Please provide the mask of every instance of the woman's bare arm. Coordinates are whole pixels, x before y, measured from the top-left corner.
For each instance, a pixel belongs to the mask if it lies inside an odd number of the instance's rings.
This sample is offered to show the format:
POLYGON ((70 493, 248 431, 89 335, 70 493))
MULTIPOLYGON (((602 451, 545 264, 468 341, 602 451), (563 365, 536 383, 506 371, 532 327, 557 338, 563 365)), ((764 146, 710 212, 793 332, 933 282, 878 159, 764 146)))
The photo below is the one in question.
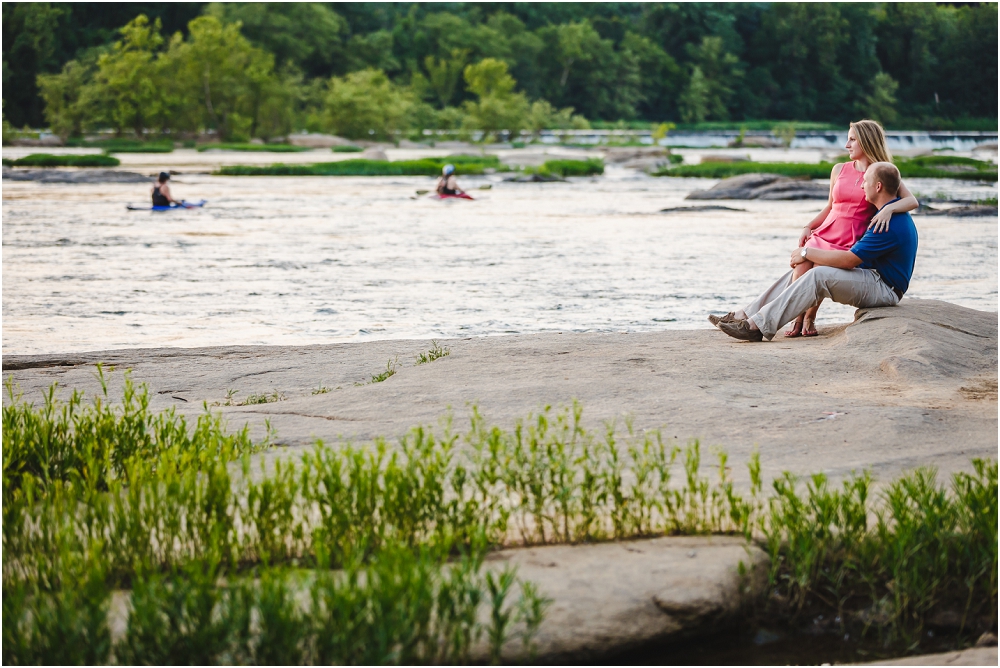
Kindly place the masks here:
POLYGON ((919 203, 902 181, 899 190, 897 194, 901 199, 885 206, 873 216, 872 220, 869 225, 869 229, 876 233, 882 232, 888 229, 891 216, 895 213, 907 212, 918 208, 919 203))
POLYGON ((822 224, 832 209, 833 193, 833 187, 845 163, 841 163, 834 166, 831 171, 830 184, 828 199, 827 205, 804 227, 799 240, 799 247, 802 247, 812 234, 812 231, 822 224))

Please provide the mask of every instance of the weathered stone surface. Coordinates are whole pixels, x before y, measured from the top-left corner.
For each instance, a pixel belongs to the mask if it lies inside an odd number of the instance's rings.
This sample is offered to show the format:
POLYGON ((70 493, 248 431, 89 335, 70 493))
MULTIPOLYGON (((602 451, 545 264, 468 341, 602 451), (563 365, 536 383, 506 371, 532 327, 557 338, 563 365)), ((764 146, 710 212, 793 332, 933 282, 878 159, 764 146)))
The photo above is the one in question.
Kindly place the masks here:
MULTIPOLYGON (((562 545, 506 550, 490 555, 486 567, 499 570, 508 565, 516 565, 519 578, 536 583, 540 593, 552 600, 535 641, 539 659, 546 662, 570 659, 592 661, 610 653, 629 649, 648 643, 710 632, 721 622, 741 612, 742 590, 759 591, 765 580, 767 557, 758 547, 748 546, 742 538, 713 536, 707 537, 665 537, 645 540, 573 546, 562 545), (749 575, 743 581, 737 572, 742 561, 749 575)), ((503 649, 506 661, 523 658, 522 642, 514 637, 503 649)), ((475 658, 488 659, 486 643, 479 643, 475 658)))
POLYGON ((990 648, 973 648, 960 651, 921 655, 896 659, 886 660, 855 665, 910 666, 996 666, 998 662, 998 648, 995 646, 990 648))
POLYGON ((537 183, 560 182, 565 182, 566 179, 553 174, 536 174, 524 175, 509 177, 504 179, 505 182, 524 183, 537 183))
POLYGON ((224 403, 228 389, 235 390, 234 404, 251 393, 279 391, 287 399, 262 406, 216 406, 235 428, 248 422, 258 436, 269 419, 284 446, 265 456, 282 456, 308 448, 317 437, 333 443, 341 436, 359 443, 378 436, 397 437, 416 424, 433 425, 452 407, 457 430, 466 428, 469 402, 476 402, 488 420, 507 428, 530 411, 580 399, 587 427, 600 429, 603 421, 631 414, 637 430, 663 427, 665 437, 700 438, 705 446, 720 446, 729 452, 737 484, 747 484, 745 464, 754 448, 759 447, 766 481, 786 469, 801 474, 824 472, 836 479, 868 467, 882 480, 917 466, 936 465, 943 475, 970 468, 971 457, 996 457, 997 419, 997 315, 936 301, 905 298, 899 307, 860 311, 854 324, 820 328, 819 337, 754 344, 738 342, 715 330, 676 330, 636 334, 570 333, 441 340, 452 354, 429 364, 413 365, 414 356, 430 347, 429 341, 411 340, 286 347, 251 346, 186 349, 172 348, 108 351, 71 355, 3 356, 3 371, 35 402, 53 381, 67 390, 100 391, 92 364, 100 360, 118 368, 110 377, 110 397, 121 397, 122 370, 132 368, 134 380, 149 383, 152 410, 173 406, 187 416, 202 413, 202 403, 224 403), (357 387, 398 357, 398 372, 384 382, 357 387), (327 394, 311 394, 321 384, 332 389, 327 394))
POLYGON ((374 147, 365 149, 358 158, 364 159, 383 161, 388 161, 388 157, 384 150, 374 147))
POLYGON ((944 209, 936 209, 926 206, 922 206, 918 212, 923 215, 934 216, 969 217, 986 217, 998 215, 998 207, 994 206, 980 205, 968 205, 966 206, 960 206, 944 209))
POLYGON ((612 147, 604 149, 604 161, 610 164, 615 164, 626 163, 633 160, 640 159, 647 159, 651 158, 656 159, 666 160, 669 152, 666 148, 657 146, 651 146, 647 147, 612 147))
POLYGON ((2 178, 14 181, 33 181, 45 183, 77 183, 81 184, 104 183, 148 183, 152 177, 132 172, 91 168, 76 170, 50 169, 14 169, 3 167, 2 178))
POLYGON ((818 181, 800 180, 773 174, 752 173, 732 177, 722 180, 710 189, 691 192, 685 199, 754 199, 777 200, 829 199, 829 183, 818 181))
POLYGON ((671 165, 668 157, 650 157, 648 158, 636 158, 620 164, 622 167, 639 171, 651 174, 671 165))
POLYGON ((720 211, 728 211, 745 212, 745 209, 731 207, 719 205, 703 205, 699 206, 673 207, 662 209, 661 208, 660 213, 678 213, 697 212, 720 211))
POLYGON ((287 139, 288 143, 294 146, 313 148, 331 148, 335 146, 350 145, 351 141, 338 136, 316 133, 310 133, 306 134, 290 134, 287 139))

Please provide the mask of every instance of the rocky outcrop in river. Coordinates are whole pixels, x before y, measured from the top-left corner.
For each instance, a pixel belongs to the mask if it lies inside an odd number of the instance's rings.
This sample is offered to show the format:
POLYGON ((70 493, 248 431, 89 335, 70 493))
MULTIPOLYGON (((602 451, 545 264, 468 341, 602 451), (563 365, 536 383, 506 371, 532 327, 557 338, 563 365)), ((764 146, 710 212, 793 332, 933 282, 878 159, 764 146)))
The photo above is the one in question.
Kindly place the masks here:
POLYGON ((107 183, 146 183, 150 181, 150 176, 132 172, 104 169, 65 170, 61 169, 14 169, 3 167, 2 179, 16 181, 33 181, 45 183, 69 183, 84 184, 107 183))
POLYGON ((752 173, 724 179, 708 190, 698 190, 689 194, 685 199, 747 199, 780 200, 829 199, 829 184, 825 182, 795 179, 774 174, 752 173))

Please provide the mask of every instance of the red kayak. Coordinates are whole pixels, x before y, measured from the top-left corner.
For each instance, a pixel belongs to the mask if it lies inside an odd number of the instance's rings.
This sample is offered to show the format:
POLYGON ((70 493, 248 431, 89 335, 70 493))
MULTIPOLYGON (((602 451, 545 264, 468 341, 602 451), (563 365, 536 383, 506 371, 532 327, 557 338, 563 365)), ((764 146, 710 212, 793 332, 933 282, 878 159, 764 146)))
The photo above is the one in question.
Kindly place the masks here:
POLYGON ((432 199, 442 200, 451 199, 458 199, 473 200, 475 199, 465 193, 459 193, 455 194, 435 194, 428 196, 432 199))

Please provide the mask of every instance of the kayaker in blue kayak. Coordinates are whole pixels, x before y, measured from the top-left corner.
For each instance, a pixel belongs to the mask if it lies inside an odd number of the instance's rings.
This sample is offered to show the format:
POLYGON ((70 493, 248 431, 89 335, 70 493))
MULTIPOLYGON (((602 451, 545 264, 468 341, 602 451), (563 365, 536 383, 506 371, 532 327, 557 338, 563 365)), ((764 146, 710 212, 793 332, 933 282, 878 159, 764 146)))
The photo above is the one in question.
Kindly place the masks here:
POLYGON ((167 182, 170 178, 170 174, 166 172, 161 172, 158 177, 156 184, 152 187, 152 205, 155 207, 168 207, 172 205, 181 205, 180 201, 173 199, 167 182))
POLYGON ((455 167, 450 164, 445 164, 442 170, 442 175, 439 179, 436 188, 437 195, 448 195, 452 196, 466 193, 458 186, 456 178, 454 175, 455 167))

